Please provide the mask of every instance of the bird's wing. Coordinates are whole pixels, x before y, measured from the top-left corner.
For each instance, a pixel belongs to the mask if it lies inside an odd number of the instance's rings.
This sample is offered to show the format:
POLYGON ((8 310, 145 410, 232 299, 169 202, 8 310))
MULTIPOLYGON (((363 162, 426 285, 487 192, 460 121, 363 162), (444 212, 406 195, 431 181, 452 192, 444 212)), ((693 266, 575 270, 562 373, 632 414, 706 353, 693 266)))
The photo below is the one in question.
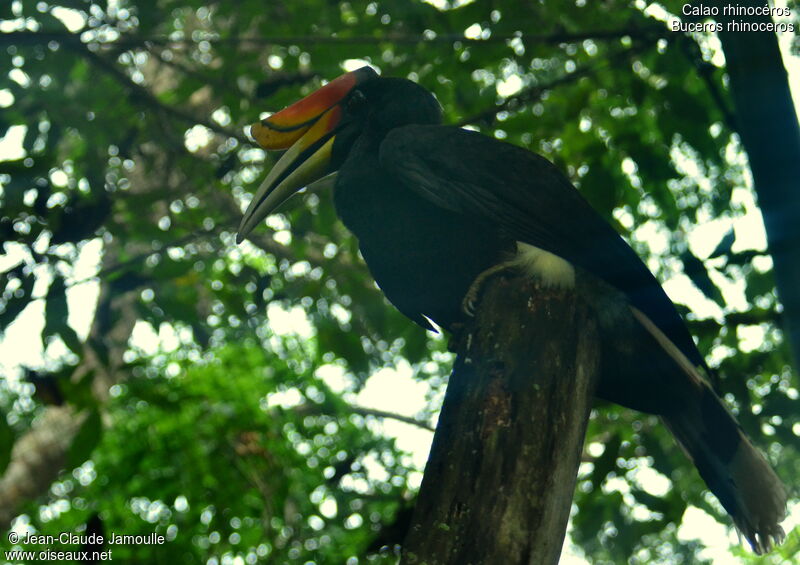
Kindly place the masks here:
POLYGON ((695 365, 706 366, 681 318, 659 283, 634 251, 586 201, 557 167, 539 155, 478 133, 454 127, 434 126, 407 126, 393 130, 387 135, 380 148, 381 164, 408 188, 443 208, 473 217, 479 222, 492 222, 510 237, 546 250, 584 269, 625 293, 633 305, 647 315, 695 365))

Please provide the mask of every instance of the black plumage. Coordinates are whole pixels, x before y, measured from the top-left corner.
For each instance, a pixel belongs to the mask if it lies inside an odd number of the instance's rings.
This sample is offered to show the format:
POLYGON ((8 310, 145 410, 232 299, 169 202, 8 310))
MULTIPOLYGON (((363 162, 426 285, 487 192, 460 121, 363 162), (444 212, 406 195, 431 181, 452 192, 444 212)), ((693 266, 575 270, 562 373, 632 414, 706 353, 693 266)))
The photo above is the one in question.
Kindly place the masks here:
POLYGON ((601 325, 603 358, 598 395, 609 400, 661 415, 737 525, 758 552, 784 536, 779 524, 785 512, 786 494, 780 482, 705 380, 710 371, 676 310, 656 279, 626 242, 595 211, 555 166, 534 153, 471 131, 442 125, 439 104, 427 90, 408 80, 379 77, 368 68, 342 76, 311 96, 253 127, 253 136, 267 149, 292 146, 263 183, 243 219, 240 237, 305 183, 335 169, 334 203, 341 219, 356 236, 368 267, 388 299, 406 316, 428 329, 431 321, 449 330, 460 325, 466 315, 461 303, 481 273, 503 263, 547 279, 547 270, 573 269, 588 288, 601 325), (519 261, 528 252, 536 261, 519 261))

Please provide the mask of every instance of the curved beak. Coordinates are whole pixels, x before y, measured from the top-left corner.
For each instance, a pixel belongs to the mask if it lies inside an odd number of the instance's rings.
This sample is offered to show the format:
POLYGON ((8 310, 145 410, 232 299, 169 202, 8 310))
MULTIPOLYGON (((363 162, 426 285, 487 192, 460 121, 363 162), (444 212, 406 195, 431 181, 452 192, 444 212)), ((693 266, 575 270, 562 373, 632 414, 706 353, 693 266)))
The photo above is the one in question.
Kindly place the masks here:
POLYGON ((256 192, 241 221, 236 240, 238 244, 265 218, 282 203, 300 189, 331 172, 330 167, 331 156, 336 134, 341 125, 342 111, 340 104, 358 84, 377 75, 374 70, 366 66, 341 76, 294 104, 251 126, 251 135, 263 149, 288 149, 271 170, 256 192))

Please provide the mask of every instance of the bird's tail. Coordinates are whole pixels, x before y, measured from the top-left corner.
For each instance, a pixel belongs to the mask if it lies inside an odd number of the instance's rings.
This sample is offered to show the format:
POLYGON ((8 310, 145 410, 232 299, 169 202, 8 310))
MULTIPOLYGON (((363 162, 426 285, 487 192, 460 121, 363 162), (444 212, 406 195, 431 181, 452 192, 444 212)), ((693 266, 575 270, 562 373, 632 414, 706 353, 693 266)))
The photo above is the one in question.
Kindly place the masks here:
POLYGON ((784 540, 784 532, 780 525, 786 514, 786 492, 782 483, 763 456, 751 443, 717 395, 705 383, 698 402, 689 402, 695 406, 687 406, 686 410, 663 417, 665 422, 687 454, 691 458, 705 482, 731 516, 737 528, 759 555, 765 552, 784 540))
POLYGON ((779 523, 785 518, 787 497, 784 486, 763 456, 752 444, 723 403, 700 373, 658 328, 638 310, 633 309, 634 315, 678 365, 688 379, 691 394, 684 395, 681 405, 662 414, 662 418, 689 457, 698 469, 701 476, 732 518, 736 527, 759 555, 768 551, 775 545, 782 542, 785 535, 779 523))

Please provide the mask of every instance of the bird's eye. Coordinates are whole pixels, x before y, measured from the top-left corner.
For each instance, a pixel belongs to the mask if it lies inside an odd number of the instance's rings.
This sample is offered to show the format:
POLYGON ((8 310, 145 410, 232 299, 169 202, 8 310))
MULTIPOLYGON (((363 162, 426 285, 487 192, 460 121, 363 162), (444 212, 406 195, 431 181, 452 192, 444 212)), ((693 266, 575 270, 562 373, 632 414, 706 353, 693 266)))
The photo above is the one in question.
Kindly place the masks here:
POLYGON ((354 114, 360 112, 366 104, 366 98, 364 94, 359 90, 354 90, 351 95, 347 103, 347 109, 349 113, 354 114))

